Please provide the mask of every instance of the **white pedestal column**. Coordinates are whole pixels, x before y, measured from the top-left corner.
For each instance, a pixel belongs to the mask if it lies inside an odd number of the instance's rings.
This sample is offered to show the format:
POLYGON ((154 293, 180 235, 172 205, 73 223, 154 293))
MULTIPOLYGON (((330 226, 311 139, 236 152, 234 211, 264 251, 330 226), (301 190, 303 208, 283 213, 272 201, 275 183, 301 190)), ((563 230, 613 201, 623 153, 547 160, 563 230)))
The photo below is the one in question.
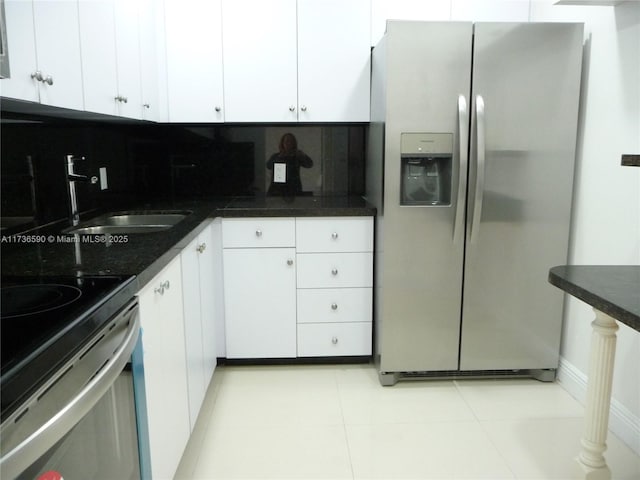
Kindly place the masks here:
POLYGON ((607 480, 611 478, 611 473, 607 465, 603 454, 606 448, 614 363, 615 357, 617 324, 615 319, 595 309, 596 318, 592 323, 593 331, 591 341, 590 357, 586 398, 584 431, 581 443, 582 448, 576 460, 585 479, 592 480, 607 480))

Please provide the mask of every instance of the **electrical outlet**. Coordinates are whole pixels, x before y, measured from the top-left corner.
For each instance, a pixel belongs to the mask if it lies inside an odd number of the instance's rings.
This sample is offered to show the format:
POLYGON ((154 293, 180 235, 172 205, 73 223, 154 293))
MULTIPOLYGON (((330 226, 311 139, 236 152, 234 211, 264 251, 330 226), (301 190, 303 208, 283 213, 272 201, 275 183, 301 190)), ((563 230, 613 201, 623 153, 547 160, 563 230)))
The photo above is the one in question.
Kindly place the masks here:
POLYGON ((107 171, 106 167, 100 167, 99 169, 100 183, 100 189, 105 191, 108 187, 107 175, 107 171))

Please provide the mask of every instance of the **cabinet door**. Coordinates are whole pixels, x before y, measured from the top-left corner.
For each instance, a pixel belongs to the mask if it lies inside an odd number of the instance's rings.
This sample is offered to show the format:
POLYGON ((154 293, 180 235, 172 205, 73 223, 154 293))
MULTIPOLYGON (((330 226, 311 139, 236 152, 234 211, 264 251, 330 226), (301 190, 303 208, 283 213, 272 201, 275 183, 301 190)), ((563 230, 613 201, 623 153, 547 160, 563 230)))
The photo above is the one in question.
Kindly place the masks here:
POLYGON ((197 248, 199 260, 200 301, 202 329, 202 344, 205 386, 205 392, 210 382, 216 366, 217 354, 216 342, 217 342, 215 327, 216 313, 221 299, 218 296, 220 292, 216 290, 216 281, 215 258, 216 254, 221 255, 219 244, 217 253, 213 226, 209 225, 197 238, 197 248))
POLYGON ((188 394, 187 387, 184 325, 180 259, 176 258, 139 293, 139 303, 142 332, 143 355, 152 474, 152 478, 173 478, 190 434, 188 394))
POLYGON ((225 122, 286 122, 297 121, 297 93, 296 0, 223 0, 223 37, 225 122))
POLYGON ((184 322, 185 336, 185 348, 189 405, 190 429, 193 430, 206 390, 203 353, 203 336, 199 269, 198 237, 186 246, 181 253, 184 322))
POLYGON ((168 120, 161 115, 166 109, 166 104, 161 106, 159 91, 159 79, 161 72, 158 52, 162 52, 164 58, 164 49, 163 45, 164 39, 164 21, 160 22, 158 17, 164 18, 164 13, 156 0, 139 0, 139 15, 140 67, 142 114, 144 120, 158 122, 168 120), (160 30, 156 27, 160 25, 160 30))
POLYGON ((296 301, 295 248, 267 248, 263 249, 225 249, 223 255, 224 269, 226 344, 227 358, 291 358, 296 356, 296 301))
POLYGON ((370 0, 325 0, 321 2, 314 0, 298 0, 298 119, 302 122, 369 122, 370 84, 370 0))
POLYGON ((83 98, 79 33, 78 0, 60 0, 58 1, 35 1, 33 4, 37 62, 38 69, 46 77, 51 77, 51 85, 41 82, 39 86, 40 102, 47 105, 78 110, 83 110, 83 98))
POLYGON ((15 0, 5 0, 5 9, 7 36, 7 42, 10 47, 10 62, 11 78, 0 80, 0 96, 34 102, 39 102, 38 87, 38 82, 30 76, 37 71, 34 24, 33 19, 33 5, 31 1, 15 0))
POLYGON ((114 31, 115 27, 114 8, 114 0, 96 0, 89 2, 79 2, 78 6, 81 49, 84 104, 84 110, 115 116, 118 112, 116 96, 118 95, 116 62, 116 45, 114 31))
POLYGON ((214 317, 215 313, 214 286, 213 239, 212 226, 210 225, 184 248, 181 253, 182 280, 185 330, 185 342, 191 430, 193 430, 216 364, 216 341, 214 331, 214 317))
POLYGON ((117 102, 118 108, 118 114, 125 117, 138 119, 142 118, 141 86, 139 29, 138 24, 138 13, 139 8, 137 1, 127 0, 115 0, 115 33, 117 68, 118 95, 121 99, 117 102))
MULTIPOLYGON (((220 0, 166 0, 165 5, 167 72, 169 107, 169 121, 174 122, 221 122, 225 120, 223 108, 221 7, 220 0)), ((247 33, 249 19, 254 17, 254 13, 246 14, 251 10, 243 10, 243 23, 238 25, 242 33, 247 33)), ((245 38, 246 43, 252 44, 250 38, 245 38)))

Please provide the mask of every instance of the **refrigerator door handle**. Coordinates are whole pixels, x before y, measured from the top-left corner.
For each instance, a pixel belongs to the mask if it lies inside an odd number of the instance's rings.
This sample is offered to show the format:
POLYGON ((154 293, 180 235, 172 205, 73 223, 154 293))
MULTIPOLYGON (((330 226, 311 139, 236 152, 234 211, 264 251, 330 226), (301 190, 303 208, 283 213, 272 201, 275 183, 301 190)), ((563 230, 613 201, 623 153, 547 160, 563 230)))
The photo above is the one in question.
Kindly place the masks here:
POLYGON ((458 136, 459 158, 459 171, 458 190, 456 208, 454 220, 453 243, 457 243, 460 233, 463 229, 464 213, 464 199, 466 188, 466 178, 468 159, 468 115, 466 99, 464 95, 459 95, 458 100, 458 136))
POLYGON ((475 104, 476 108, 476 156, 477 166, 473 213, 470 236, 470 243, 474 243, 477 238, 481 219, 485 176, 485 117, 484 102, 482 96, 477 95, 475 104))

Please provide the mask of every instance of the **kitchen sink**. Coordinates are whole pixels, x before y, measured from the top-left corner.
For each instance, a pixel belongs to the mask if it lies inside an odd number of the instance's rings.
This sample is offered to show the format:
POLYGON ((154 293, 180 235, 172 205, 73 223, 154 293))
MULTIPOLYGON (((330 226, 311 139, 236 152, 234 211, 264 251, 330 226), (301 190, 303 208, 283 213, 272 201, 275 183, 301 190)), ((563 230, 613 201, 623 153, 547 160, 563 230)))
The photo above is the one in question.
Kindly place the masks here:
POLYGON ((190 211, 134 211, 130 212, 114 212, 105 214, 86 221, 76 226, 67 228, 62 232, 69 234, 104 235, 107 234, 127 234, 150 233, 167 230, 172 228, 190 214, 190 211))

